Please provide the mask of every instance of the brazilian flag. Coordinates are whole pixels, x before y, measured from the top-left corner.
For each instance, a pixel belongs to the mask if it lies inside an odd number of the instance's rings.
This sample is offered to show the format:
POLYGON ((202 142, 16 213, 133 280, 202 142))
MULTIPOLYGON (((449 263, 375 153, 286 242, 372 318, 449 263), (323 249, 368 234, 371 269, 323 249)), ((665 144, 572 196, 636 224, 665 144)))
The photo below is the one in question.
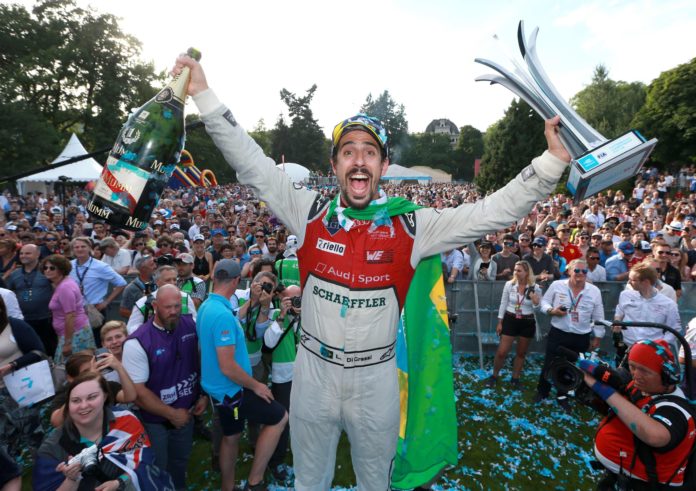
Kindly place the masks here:
POLYGON ((457 464, 457 425, 453 387, 452 358, 445 292, 440 255, 422 259, 416 270, 408 292, 397 335, 397 366, 400 389, 400 400, 401 414, 399 438, 392 477, 392 487, 399 489, 408 489, 429 483, 445 466, 457 464))

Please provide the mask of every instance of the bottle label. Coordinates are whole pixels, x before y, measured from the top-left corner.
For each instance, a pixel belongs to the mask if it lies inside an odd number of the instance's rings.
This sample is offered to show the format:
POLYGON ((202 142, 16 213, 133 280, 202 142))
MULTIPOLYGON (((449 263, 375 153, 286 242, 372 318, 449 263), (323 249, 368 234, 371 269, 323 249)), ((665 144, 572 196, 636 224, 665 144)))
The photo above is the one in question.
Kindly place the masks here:
POLYGON ((95 187, 94 194, 99 196, 104 199, 122 207, 129 209, 130 213, 134 212, 136 205, 150 177, 150 173, 136 166, 110 156, 104 168, 100 179, 95 187))

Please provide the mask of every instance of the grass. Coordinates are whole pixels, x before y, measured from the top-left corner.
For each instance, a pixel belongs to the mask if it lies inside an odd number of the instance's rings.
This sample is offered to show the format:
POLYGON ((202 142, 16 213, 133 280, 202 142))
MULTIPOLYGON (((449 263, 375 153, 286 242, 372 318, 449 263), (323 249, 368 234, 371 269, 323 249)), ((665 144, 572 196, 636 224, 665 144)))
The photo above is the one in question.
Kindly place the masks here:
MULTIPOLYGON (((536 406, 531 403, 541 363, 541 356, 532 356, 525 367, 527 373, 523 378, 524 391, 513 391, 509 386, 509 373, 502 372, 496 388, 485 388, 483 382, 488 373, 479 369, 477 357, 455 355, 454 364, 456 405, 459 425, 458 429, 459 461, 456 466, 449 468, 435 486, 435 490, 535 490, 583 491, 595 488, 598 475, 592 471, 589 462, 593 459, 592 442, 600 417, 590 409, 574 404, 572 414, 565 414, 554 402, 548 401, 536 406)), ((219 489, 220 477, 211 467, 210 443, 197 437, 189 464, 189 490, 208 490, 219 489)), ((335 490, 355 487, 355 480, 350 460, 350 446, 344 434, 339 445, 334 483, 335 490)), ((243 440, 236 472, 238 482, 247 477, 252 459, 251 447, 243 440)), ((23 489, 31 489, 30 479, 25 479, 23 489)), ((275 490, 293 489, 282 485, 274 485, 275 490)), ((487 358, 485 366, 491 366, 492 360, 487 358)), ((291 454, 286 462, 291 465, 291 454)))

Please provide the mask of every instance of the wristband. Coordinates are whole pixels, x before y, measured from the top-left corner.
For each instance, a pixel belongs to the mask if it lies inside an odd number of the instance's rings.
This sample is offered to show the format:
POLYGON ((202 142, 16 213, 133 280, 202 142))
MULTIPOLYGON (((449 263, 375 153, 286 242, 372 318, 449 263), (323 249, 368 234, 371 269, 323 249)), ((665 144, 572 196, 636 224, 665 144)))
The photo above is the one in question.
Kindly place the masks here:
POLYGON ((616 392, 611 386, 602 383, 597 381, 593 384, 592 389, 600 398, 606 402, 608 398, 616 392))

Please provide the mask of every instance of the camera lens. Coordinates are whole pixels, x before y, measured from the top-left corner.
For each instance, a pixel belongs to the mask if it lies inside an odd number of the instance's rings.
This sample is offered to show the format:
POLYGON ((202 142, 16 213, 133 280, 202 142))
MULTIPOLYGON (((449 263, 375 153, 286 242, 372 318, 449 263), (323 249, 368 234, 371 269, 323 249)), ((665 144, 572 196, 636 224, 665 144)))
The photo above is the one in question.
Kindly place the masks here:
POLYGON ((301 297, 299 296, 295 296, 291 298, 291 306, 296 309, 301 308, 301 297))

